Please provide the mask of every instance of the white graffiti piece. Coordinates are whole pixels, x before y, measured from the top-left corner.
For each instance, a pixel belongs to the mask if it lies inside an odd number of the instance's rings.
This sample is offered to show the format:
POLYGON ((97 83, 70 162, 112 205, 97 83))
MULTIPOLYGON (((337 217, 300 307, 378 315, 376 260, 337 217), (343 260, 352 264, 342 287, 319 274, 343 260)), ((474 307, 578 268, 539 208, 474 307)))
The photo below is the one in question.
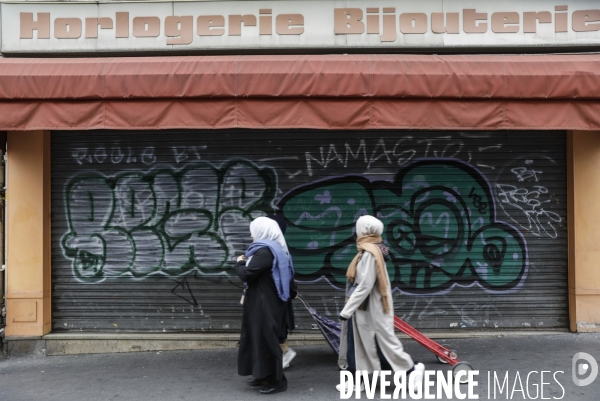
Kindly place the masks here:
POLYGON ((75 176, 69 182, 65 196, 68 230, 60 242, 66 257, 72 260, 74 272, 80 280, 97 281, 110 277, 129 276, 140 278, 156 273, 179 277, 194 270, 202 274, 218 275, 227 273, 227 264, 244 251, 251 241, 248 229, 252 219, 272 212, 277 189, 276 171, 268 167, 260 167, 246 160, 233 160, 219 167, 207 162, 190 164, 181 169, 165 168, 146 172, 130 171, 113 176, 96 173, 75 176))

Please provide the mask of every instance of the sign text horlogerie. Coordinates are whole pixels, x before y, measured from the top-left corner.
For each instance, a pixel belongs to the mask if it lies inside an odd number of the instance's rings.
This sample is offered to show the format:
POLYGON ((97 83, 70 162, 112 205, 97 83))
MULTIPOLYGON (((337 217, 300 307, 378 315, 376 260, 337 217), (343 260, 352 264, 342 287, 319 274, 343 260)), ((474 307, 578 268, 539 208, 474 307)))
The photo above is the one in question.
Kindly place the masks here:
POLYGON ((472 46, 489 47, 534 46, 581 46, 600 45, 600 4, 597 0, 563 1, 514 1, 490 2, 467 0, 426 0, 414 1, 398 0, 326 1, 229 1, 126 3, 2 3, 2 53, 62 52, 95 52, 193 50, 327 48, 393 48, 430 47, 435 48, 472 46))

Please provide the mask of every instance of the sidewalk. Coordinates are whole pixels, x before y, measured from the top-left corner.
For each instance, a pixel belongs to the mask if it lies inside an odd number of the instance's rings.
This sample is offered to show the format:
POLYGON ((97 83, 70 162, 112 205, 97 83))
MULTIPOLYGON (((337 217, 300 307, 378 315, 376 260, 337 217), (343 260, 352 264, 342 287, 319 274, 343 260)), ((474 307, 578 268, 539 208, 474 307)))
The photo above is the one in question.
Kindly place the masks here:
MULTIPOLYGON (((289 383, 287 392, 269 396, 258 395, 258 390, 245 385, 245 379, 236 375, 237 349, 149 352, 132 353, 0 358, 0 401, 27 401, 41 399, 51 401, 116 400, 165 400, 258 400, 262 399, 293 400, 334 400, 340 397, 334 386, 339 382, 339 372, 333 352, 326 346, 296 347, 298 355, 286 373, 289 383)), ((586 352, 600 362, 600 334, 575 334, 566 333, 550 335, 451 339, 447 341, 459 352, 459 357, 480 370, 476 392, 480 399, 510 399, 517 400, 540 398, 540 371, 551 371, 544 376, 544 399, 583 400, 596 401, 600 399, 600 374, 591 385, 579 387, 574 384, 571 374, 572 357, 578 352, 586 352), (492 386, 488 398, 488 370, 503 380, 508 370, 508 384, 501 395, 497 387, 495 398, 492 386), (522 393, 516 377, 518 371, 524 388, 522 393), (538 371, 531 374, 527 384, 527 374, 532 371, 538 371), (558 384, 553 377, 555 371, 564 371, 555 375, 558 384)), ((450 366, 440 364, 434 355, 412 340, 403 340, 404 345, 413 358, 424 363, 430 370, 447 370, 450 366)), ((462 391, 466 392, 466 385, 462 385, 462 391)), ((380 399, 378 390, 375 399, 380 399)), ((364 392, 361 399, 366 399, 364 392)))

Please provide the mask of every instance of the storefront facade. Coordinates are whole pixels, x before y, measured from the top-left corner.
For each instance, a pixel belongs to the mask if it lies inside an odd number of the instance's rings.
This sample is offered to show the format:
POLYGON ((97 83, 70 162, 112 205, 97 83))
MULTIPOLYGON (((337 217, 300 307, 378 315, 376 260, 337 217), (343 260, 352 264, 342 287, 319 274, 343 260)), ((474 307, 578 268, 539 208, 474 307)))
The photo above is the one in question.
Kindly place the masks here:
MULTIPOLYGON (((256 216, 277 214, 285 219, 300 291, 312 307, 335 319, 343 303, 344 270, 354 253, 353 224, 360 215, 372 213, 384 221, 393 259, 387 265, 393 283, 395 313, 419 329, 444 331, 569 329, 576 332, 600 330, 600 270, 596 267, 597 235, 600 149, 600 57, 593 53, 600 44, 600 12, 591 1, 565 6, 552 2, 508 2, 475 10, 457 2, 382 2, 380 6, 305 2, 300 13, 297 2, 253 2, 50 4, 3 4, 0 106, 3 111, 0 128, 7 131, 7 186, 6 339, 53 333, 234 333, 239 329, 241 284, 232 271, 233 262, 250 244, 248 224, 256 216)), ((309 315, 297 304, 297 330, 313 331, 309 315)))

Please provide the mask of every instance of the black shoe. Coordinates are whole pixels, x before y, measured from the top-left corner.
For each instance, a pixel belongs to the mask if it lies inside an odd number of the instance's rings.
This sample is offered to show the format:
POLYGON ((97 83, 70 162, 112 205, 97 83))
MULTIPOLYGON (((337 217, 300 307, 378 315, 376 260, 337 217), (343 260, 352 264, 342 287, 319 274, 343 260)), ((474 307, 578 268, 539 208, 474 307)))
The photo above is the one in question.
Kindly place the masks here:
POLYGON ((273 385, 267 385, 260 389, 260 393, 263 394, 273 394, 286 391, 287 389, 287 382, 277 384, 273 385))
POLYGON ((267 381, 264 379, 257 379, 253 377, 252 377, 248 379, 247 380, 247 384, 249 384, 251 386, 265 386, 267 385, 267 381))

